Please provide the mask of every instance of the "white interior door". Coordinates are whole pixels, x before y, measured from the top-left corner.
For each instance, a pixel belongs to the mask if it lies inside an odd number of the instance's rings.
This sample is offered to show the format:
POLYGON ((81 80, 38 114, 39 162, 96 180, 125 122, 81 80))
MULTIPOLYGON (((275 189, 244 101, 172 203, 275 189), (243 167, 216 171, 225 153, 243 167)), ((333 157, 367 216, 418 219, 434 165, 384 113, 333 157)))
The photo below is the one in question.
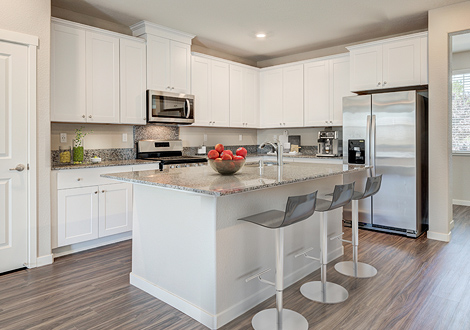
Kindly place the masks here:
POLYGON ((27 188, 28 180, 27 176, 28 144, 28 114, 28 46, 4 42, 0 42, 0 273, 15 269, 22 268, 27 261, 28 241, 28 192, 27 188))

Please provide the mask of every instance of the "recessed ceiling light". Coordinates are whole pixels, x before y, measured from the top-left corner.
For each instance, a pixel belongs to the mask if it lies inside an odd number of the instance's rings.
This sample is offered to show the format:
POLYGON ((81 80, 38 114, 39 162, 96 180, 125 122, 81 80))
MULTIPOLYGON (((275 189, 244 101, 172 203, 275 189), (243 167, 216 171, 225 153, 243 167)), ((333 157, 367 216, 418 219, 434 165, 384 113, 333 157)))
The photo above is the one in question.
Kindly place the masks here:
POLYGON ((256 36, 258 38, 265 38, 266 36, 266 34, 264 33, 257 33, 256 36))

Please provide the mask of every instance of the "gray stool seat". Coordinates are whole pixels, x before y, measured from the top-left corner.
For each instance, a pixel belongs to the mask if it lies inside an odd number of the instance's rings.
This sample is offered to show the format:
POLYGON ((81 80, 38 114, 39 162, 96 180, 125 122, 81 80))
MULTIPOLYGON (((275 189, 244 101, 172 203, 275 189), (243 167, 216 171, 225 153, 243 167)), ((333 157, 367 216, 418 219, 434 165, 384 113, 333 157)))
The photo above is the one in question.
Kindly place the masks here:
POLYGON ((263 282, 276 286, 276 308, 268 309, 259 312, 252 318, 252 325, 255 330, 272 330, 276 329, 289 330, 308 330, 308 322, 302 315, 294 311, 283 308, 283 290, 284 286, 283 281, 284 241, 284 227, 288 226, 307 219, 312 216, 315 210, 317 191, 310 194, 306 195, 288 197, 285 211, 271 210, 238 219, 245 221, 267 228, 276 230, 276 280, 274 284, 261 279, 261 275, 268 271, 264 271, 250 277, 246 281, 257 278, 263 282))
POLYGON ((366 263, 358 262, 358 201, 375 195, 380 189, 382 180, 382 175, 374 177, 367 177, 366 186, 364 192, 355 191, 352 200, 352 241, 351 241, 353 248, 353 260, 340 262, 335 265, 335 269, 340 273, 344 275, 359 278, 366 278, 375 276, 377 272, 376 268, 366 263))
POLYGON ((326 214, 327 211, 333 210, 348 204, 352 199, 354 192, 354 182, 348 184, 336 185, 332 196, 332 200, 317 199, 317 204, 315 211, 321 212, 320 221, 320 238, 321 254, 320 258, 321 268, 321 281, 314 281, 306 283, 300 289, 303 296, 311 300, 323 303, 330 303, 328 304, 343 302, 348 298, 348 293, 346 289, 336 283, 327 282, 327 259, 328 255, 327 246, 328 239, 327 234, 327 226, 328 222, 326 214))

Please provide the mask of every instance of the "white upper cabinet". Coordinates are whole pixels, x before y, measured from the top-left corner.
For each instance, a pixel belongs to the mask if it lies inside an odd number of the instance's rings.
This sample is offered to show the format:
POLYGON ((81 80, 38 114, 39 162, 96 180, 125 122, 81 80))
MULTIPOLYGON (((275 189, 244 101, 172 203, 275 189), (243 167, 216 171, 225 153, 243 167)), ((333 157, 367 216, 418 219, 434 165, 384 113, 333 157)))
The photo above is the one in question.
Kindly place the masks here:
POLYGON ((305 126, 326 126, 330 120, 329 107, 330 107, 329 98, 330 85, 329 84, 329 60, 320 60, 304 64, 304 77, 305 85, 304 83, 305 126))
POLYGON ((130 27, 134 36, 142 37, 147 40, 147 89, 188 94, 191 92, 191 41, 194 35, 189 34, 145 21, 142 21, 130 27))
POLYGON ((229 84, 229 66, 227 63, 211 60, 211 100, 212 126, 221 127, 229 127, 229 119, 230 103, 229 99, 230 95, 229 84))
POLYGON ((303 127, 303 117, 304 113, 303 108, 304 102, 303 95, 304 91, 303 84, 303 65, 299 64, 273 69, 261 70, 260 79, 261 115, 261 127, 267 128, 284 127, 303 127))
POLYGON ((208 126, 212 123, 211 104, 211 64, 211 59, 194 56, 192 58, 192 72, 191 76, 192 82, 192 92, 195 97, 194 103, 195 115, 195 124, 204 126, 208 126))
POLYGON ((257 127, 259 114, 258 107, 258 97, 259 73, 258 69, 252 69, 233 64, 230 64, 230 127, 255 128, 257 127))
POLYGON ((135 124, 145 124, 145 83, 146 69, 144 40, 54 18, 51 27, 51 121, 62 122, 80 122, 114 124, 118 123, 135 124))
POLYGON ((337 56, 334 58, 314 61, 304 64, 305 86, 304 84, 305 106, 305 126, 342 126, 342 97, 353 95, 349 90, 349 54, 341 56, 337 56))
POLYGON ((126 39, 120 40, 120 122, 127 124, 146 125, 146 46, 144 42, 126 39))
POLYGON ((264 128, 275 127, 282 127, 283 119, 283 74, 282 67, 278 69, 273 69, 265 71, 261 71, 260 76, 260 105, 261 103, 260 112, 260 126, 264 128))
POLYGON ((57 24, 51 24, 51 121, 86 122, 86 34, 85 30, 74 27, 57 24))
POLYGON ((219 127, 229 127, 230 111, 229 66, 228 64, 220 61, 216 61, 205 57, 193 56, 192 61, 192 90, 195 97, 195 125, 219 127))
POLYGON ((87 114, 87 122, 102 123, 119 123, 119 102, 120 98, 119 93, 119 38, 95 32, 86 31, 86 58, 87 114))
POLYGON ((360 91, 422 85, 427 83, 427 33, 416 34, 348 47, 350 52, 351 60, 350 76, 351 82, 351 91, 360 91))

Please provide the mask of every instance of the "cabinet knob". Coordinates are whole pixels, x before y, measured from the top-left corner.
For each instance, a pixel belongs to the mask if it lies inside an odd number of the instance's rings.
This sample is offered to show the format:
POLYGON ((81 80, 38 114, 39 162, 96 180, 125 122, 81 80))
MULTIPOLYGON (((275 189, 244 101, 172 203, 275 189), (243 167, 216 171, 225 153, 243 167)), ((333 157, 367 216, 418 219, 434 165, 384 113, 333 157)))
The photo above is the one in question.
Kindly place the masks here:
POLYGON ((82 118, 86 118, 86 116, 84 115, 82 115, 82 118))
POLYGON ((328 123, 328 121, 325 121, 325 123, 328 123))
POLYGON ((98 194, 98 191, 93 192, 96 194, 98 194))
POLYGON ((175 87, 171 87, 171 90, 175 89, 173 88, 175 87))
POLYGON ((171 89, 171 87, 169 86, 167 86, 167 89, 171 89))
POLYGON ((383 85, 386 85, 388 83, 385 81, 384 80, 383 85))
POLYGON ((380 86, 381 84, 382 83, 378 82, 377 86, 380 86))
POLYGON ((89 118, 92 118, 92 115, 89 115, 89 118))
POLYGON ((82 181, 84 179, 80 178, 77 178, 77 181, 82 181))
POLYGON ((105 193, 107 191, 103 190, 102 189, 102 193, 105 193))
POLYGON ((146 121, 146 118, 143 118, 143 121, 146 121))

